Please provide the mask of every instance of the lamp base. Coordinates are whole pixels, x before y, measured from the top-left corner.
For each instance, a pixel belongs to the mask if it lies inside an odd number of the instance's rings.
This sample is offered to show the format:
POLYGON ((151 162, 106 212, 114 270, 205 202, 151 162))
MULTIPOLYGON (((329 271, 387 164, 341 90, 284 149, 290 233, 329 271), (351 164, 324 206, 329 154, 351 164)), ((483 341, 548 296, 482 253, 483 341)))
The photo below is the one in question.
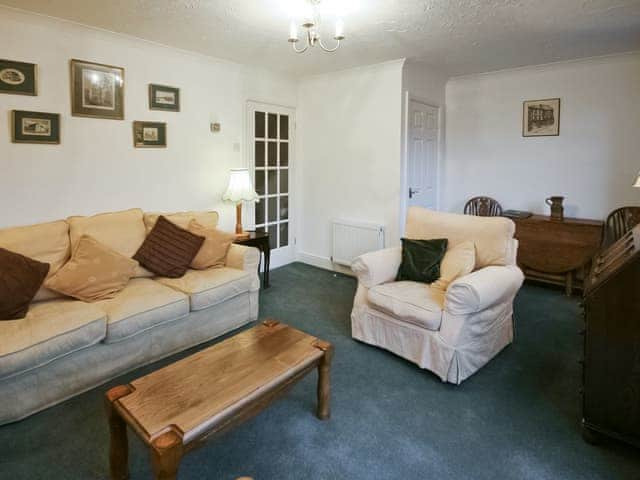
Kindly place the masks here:
POLYGON ((250 233, 248 232, 240 232, 242 233, 237 233, 235 234, 236 238, 236 240, 245 240, 250 238, 250 233))
POLYGON ((235 231, 236 235, 236 239, 242 239, 242 240, 250 238, 250 233, 244 231, 242 224, 242 202, 238 202, 236 206, 236 226, 235 231))

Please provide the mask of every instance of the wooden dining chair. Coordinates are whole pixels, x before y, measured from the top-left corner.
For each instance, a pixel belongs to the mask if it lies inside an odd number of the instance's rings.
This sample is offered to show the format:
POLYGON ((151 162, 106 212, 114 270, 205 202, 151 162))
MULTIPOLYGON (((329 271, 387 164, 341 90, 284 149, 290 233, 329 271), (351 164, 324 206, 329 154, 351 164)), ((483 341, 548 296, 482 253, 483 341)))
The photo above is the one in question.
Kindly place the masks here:
POLYGON ((616 209, 609 214, 605 222, 602 243, 602 248, 605 248, 614 243, 640 223, 640 206, 627 206, 616 209))
POLYGON ((492 198, 484 196, 479 196, 470 199, 465 205, 464 210, 464 214, 470 215, 487 217, 494 216, 502 216, 502 208, 499 202, 492 198))

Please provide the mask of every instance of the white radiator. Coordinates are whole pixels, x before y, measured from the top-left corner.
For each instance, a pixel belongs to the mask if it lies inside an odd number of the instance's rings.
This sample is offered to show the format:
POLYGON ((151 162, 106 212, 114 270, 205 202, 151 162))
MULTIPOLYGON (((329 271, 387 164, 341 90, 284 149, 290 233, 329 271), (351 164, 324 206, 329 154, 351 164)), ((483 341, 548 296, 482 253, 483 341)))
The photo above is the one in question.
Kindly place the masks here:
POLYGON ((333 234, 333 239, 332 262, 350 267, 353 260, 362 254, 384 248, 384 226, 375 224, 342 220, 333 220, 332 224, 333 234))

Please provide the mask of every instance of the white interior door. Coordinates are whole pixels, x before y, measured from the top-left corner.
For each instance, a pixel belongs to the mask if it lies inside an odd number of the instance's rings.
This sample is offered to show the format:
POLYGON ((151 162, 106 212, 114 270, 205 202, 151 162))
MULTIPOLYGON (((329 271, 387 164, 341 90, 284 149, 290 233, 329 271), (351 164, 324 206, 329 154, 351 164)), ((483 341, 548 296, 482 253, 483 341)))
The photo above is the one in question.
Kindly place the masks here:
POLYGON ((410 99, 408 108, 407 151, 407 189, 405 193, 407 197, 407 206, 420 206, 436 210, 438 206, 438 169, 439 109, 410 99))
POLYGON ((294 110, 286 107, 248 101, 247 123, 248 129, 248 141, 247 150, 249 158, 248 167, 252 173, 255 189, 261 200, 246 210, 250 217, 247 222, 257 231, 268 231, 270 237, 271 253, 271 269, 292 262, 294 258, 292 218, 292 195, 294 140, 294 110))

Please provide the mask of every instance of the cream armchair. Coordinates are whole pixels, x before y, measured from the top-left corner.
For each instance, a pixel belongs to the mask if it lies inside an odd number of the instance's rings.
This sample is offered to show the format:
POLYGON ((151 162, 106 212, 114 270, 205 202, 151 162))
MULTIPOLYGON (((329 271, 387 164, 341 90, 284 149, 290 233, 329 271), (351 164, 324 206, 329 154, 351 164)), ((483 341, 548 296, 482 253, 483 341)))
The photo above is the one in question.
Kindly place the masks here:
POLYGON ((414 239, 448 238, 450 247, 468 239, 474 241, 476 249, 476 270, 452 282, 444 293, 421 283, 394 280, 401 261, 401 247, 395 247, 365 254, 355 260, 351 267, 359 279, 351 317, 353 338, 386 349, 435 373, 443 381, 459 384, 483 366, 513 340, 513 300, 523 282, 523 274, 515 264, 517 241, 513 238, 515 227, 512 221, 505 218, 477 217, 436 212, 414 207, 408 213, 405 236, 414 239))

